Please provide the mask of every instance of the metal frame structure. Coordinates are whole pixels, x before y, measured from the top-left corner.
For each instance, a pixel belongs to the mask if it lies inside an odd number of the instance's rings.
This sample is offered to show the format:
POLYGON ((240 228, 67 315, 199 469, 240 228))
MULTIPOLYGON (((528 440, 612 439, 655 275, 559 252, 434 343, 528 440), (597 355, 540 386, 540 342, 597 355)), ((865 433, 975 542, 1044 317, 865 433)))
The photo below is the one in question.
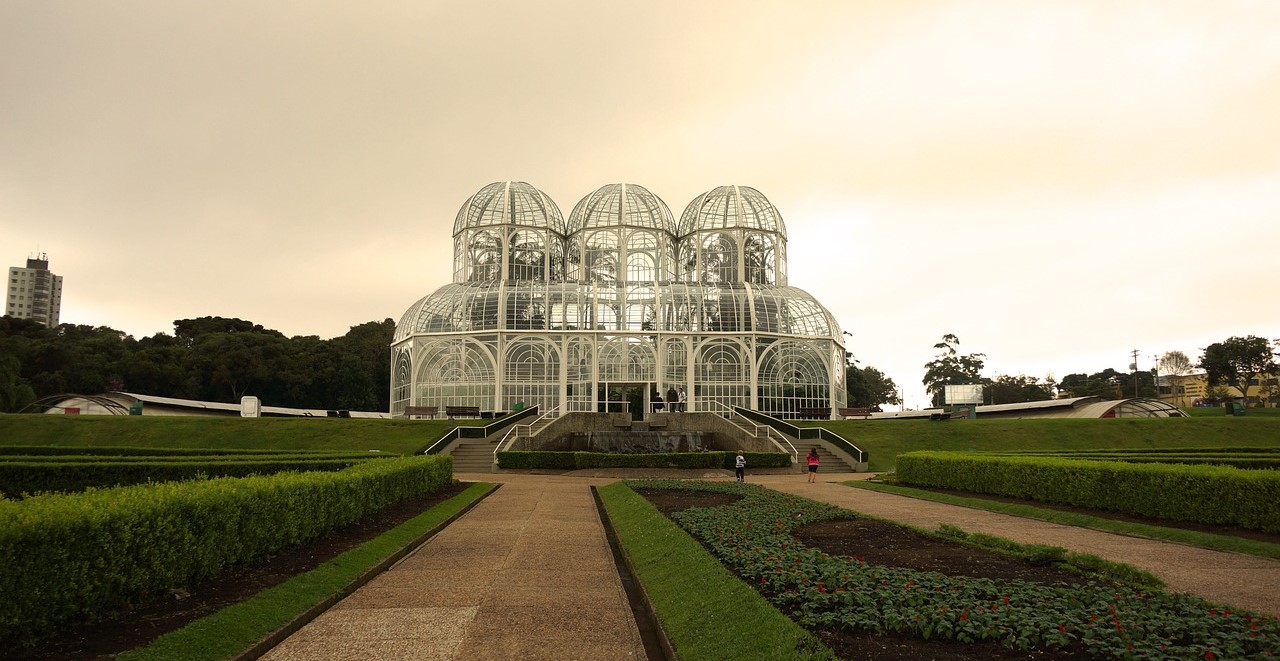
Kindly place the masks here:
POLYGON ((686 388, 689 410, 745 406, 785 418, 842 405, 845 397, 845 355, 841 330, 830 313, 809 294, 786 283, 786 230, 780 213, 758 190, 726 185, 695 197, 677 223, 662 199, 637 184, 611 184, 581 199, 566 222, 551 198, 525 182, 498 182, 484 187, 462 205, 454 224, 454 281, 412 304, 399 321, 391 348, 391 414, 400 415, 406 406, 478 405, 482 411, 509 411, 532 405, 564 411, 630 411, 642 415, 671 389, 686 388))

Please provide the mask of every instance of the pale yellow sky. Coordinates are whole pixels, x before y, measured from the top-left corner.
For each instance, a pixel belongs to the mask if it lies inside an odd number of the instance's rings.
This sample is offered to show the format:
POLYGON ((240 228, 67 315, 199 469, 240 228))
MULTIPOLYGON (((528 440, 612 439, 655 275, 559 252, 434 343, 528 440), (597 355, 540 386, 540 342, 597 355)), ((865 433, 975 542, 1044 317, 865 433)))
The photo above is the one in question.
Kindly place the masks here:
POLYGON ((105 2, 0 0, 0 250, 10 265, 41 249, 65 280, 63 321, 112 326, 140 336, 171 329, 172 319, 212 314, 247 318, 290 334, 338 335, 356 323, 400 315, 413 301, 449 280, 451 222, 464 199, 491 180, 522 179, 548 192, 566 214, 583 195, 608 182, 639 182, 664 199, 677 215, 696 194, 722 184, 754 185, 780 207, 790 231, 791 283, 815 294, 854 336, 849 346, 864 363, 881 368, 905 388, 909 405, 923 404, 922 369, 943 333, 958 334, 962 351, 988 354, 988 373, 1064 374, 1125 367, 1134 348, 1144 369, 1155 353, 1178 348, 1197 358, 1200 347, 1236 334, 1279 337, 1280 138, 1280 2, 749 2, 745 3, 105 2))

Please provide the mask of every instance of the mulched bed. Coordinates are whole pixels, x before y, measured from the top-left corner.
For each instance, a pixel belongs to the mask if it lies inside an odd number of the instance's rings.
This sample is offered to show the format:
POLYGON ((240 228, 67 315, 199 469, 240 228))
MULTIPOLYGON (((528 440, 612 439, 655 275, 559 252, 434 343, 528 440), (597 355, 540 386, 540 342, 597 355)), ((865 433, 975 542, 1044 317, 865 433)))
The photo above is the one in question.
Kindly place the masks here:
POLYGON ((117 654, 145 645, 161 635, 178 629, 198 619, 251 597, 263 590, 278 585, 390 530, 466 489, 470 484, 458 483, 438 493, 401 502, 348 527, 306 544, 285 550, 254 565, 231 569, 216 577, 196 585, 175 587, 107 621, 64 631, 42 645, 27 651, 5 650, 2 656, 7 659, 109 659, 117 654))
POLYGON ((1005 503, 1017 504, 1065 512, 1087 515, 1119 521, 1238 537, 1258 541, 1280 544, 1280 534, 1276 534, 1230 526, 1201 524, 1100 510, 1062 504, 1045 503, 1039 501, 941 488, 930 488, 903 484, 904 487, 953 496, 988 500, 1005 503))
MULTIPOLYGON (((1049 584, 1060 582, 1079 584, 1088 580, 1075 573, 1030 564, 1021 560, 921 534, 890 523, 868 519, 842 519, 808 524, 796 530, 798 541, 832 555, 858 556, 873 564, 905 567, 948 574, 990 578, 996 580, 1013 578, 1049 584)), ((1068 659, 1079 657, 1068 652, 1015 651, 987 642, 968 644, 946 641, 932 641, 903 636, 860 634, 837 630, 821 630, 814 633, 841 658, 878 661, 932 659, 940 661, 956 661, 972 659, 1068 659)), ((737 495, 691 490, 635 489, 665 515, 691 507, 719 507, 741 500, 737 495)))

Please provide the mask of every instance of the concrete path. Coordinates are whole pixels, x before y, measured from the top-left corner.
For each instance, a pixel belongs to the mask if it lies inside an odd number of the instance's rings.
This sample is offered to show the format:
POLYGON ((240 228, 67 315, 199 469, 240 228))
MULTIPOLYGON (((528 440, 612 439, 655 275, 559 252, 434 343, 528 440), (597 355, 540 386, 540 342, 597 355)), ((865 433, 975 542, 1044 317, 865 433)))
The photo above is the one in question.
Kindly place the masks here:
POLYGON ((479 659, 646 659, 645 651, 590 491, 590 484, 605 484, 616 480, 485 473, 456 475, 460 480, 502 482, 502 487, 415 551, 263 656, 270 661, 328 659, 405 659, 424 660, 479 659))
POLYGON ((1171 591, 1192 593, 1214 602, 1240 607, 1280 617, 1280 561, 1092 530, 844 486, 838 482, 868 478, 868 474, 828 474, 821 474, 818 483, 809 484, 803 474, 748 476, 748 481, 774 489, 833 504, 869 515, 906 523, 923 529, 934 530, 943 522, 970 532, 980 532, 1000 536, 1019 542, 1060 546, 1074 551, 1091 553, 1109 560, 1126 563, 1150 572, 1161 578, 1171 591))

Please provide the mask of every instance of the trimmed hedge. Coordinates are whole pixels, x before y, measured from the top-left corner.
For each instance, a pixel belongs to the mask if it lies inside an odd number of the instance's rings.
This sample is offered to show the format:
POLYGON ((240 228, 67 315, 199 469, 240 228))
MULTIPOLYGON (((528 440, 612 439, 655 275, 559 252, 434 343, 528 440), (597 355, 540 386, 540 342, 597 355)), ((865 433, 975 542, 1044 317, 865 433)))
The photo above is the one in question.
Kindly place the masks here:
POLYGON ((322 459, 288 459, 270 460, 242 459, 219 461, 107 461, 91 462, 77 461, 58 463, 42 461, 34 462, 0 461, 0 492, 12 497, 45 492, 72 492, 94 487, 105 488, 143 484, 149 482, 182 481, 211 477, 244 477, 250 475, 266 475, 287 471, 335 471, 370 461, 364 458, 354 459, 322 459))
POLYGON ((926 451, 898 455, 895 480, 906 485, 956 489, 975 493, 994 494, 1202 524, 1235 526, 1280 534, 1280 472, 1244 469, 1223 466, 1152 463, 1130 463, 1053 457, 1003 456, 926 451))
MULTIPOLYGON (((27 446, 0 446, 0 457, 7 455, 52 455, 117 456, 199 456, 292 454, 321 456, 340 454, 358 454, 350 450, 285 450, 270 448, 172 448, 119 446, 27 446)), ((371 456, 387 456, 388 453, 366 452, 371 456)))
POLYGON ((34 496, 22 501, 0 501, 0 586, 4 586, 4 598, 0 600, 0 649, 31 643, 72 621, 101 619, 126 604, 159 591, 207 578, 230 566, 245 563, 284 548, 311 540, 402 500, 436 491, 452 483, 452 458, 445 456, 400 458, 361 463, 341 471, 299 473, 154 484, 77 493, 34 496))
MULTIPOLYGON (((562 469, 611 468, 630 468, 733 469, 737 452, 714 451, 690 453, 659 453, 635 454, 581 452, 531 451, 498 452, 498 468, 539 468, 562 469)), ((778 452, 742 452, 748 469, 787 467, 791 466, 791 455, 778 452)))

